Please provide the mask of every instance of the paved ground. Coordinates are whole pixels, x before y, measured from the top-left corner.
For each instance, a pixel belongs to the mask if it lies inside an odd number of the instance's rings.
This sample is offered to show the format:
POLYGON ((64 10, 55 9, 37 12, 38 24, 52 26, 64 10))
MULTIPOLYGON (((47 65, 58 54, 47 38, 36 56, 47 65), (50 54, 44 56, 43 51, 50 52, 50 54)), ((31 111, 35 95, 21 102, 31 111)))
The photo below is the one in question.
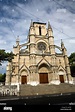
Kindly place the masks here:
POLYGON ((75 104, 75 93, 65 93, 67 94, 63 93, 65 94, 54 94, 50 95, 52 94, 48 95, 50 94, 42 95, 38 95, 24 96, 18 96, 20 97, 16 96, 12 96, 8 97, 9 96, 5 97, 0 97, 0 103, 4 102, 5 103, 8 105, 62 105, 62 104, 66 105, 67 103, 67 105, 72 102, 74 102, 75 104))
MULTIPOLYGON (((2 106, 0 109, 3 109, 5 105, 6 106, 11 107, 14 109, 14 108, 21 109, 26 109, 24 110, 28 109, 30 110, 25 112, 30 112, 31 108, 32 110, 31 105, 33 108, 34 109, 33 105, 34 106, 38 106, 42 107, 43 110, 45 108, 47 111, 50 110, 56 109, 61 110, 74 110, 75 108, 75 93, 67 93, 65 94, 60 94, 48 95, 50 94, 46 95, 48 94, 44 95, 38 95, 32 96, 18 97, 6 97, 0 98, 0 106, 2 106)), ((39 108, 40 107, 37 107, 37 111, 39 108)))

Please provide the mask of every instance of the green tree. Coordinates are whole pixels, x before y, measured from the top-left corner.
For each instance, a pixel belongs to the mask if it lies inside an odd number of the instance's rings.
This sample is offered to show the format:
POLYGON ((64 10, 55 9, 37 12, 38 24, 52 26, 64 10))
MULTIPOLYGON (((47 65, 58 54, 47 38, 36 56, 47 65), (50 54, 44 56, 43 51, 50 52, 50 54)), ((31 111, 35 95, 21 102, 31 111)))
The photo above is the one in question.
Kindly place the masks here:
MULTIPOLYGON (((10 61, 14 58, 14 54, 12 52, 8 53, 10 52, 5 52, 5 50, 4 49, 0 49, 0 65, 2 65, 2 62, 5 61, 9 61, 12 62, 10 61)), ((6 74, 4 73, 5 74, 0 74, 0 82, 5 82, 5 80, 6 74)))
POLYGON ((5 82, 6 74, 5 72, 4 74, 0 74, 0 82, 5 82))
POLYGON ((4 48, 3 50, 2 48, 0 51, 0 66, 2 63, 2 61, 11 61, 14 56, 14 54, 12 52, 8 53, 10 52, 5 52, 4 48))
POLYGON ((74 53, 70 53, 72 54, 69 56, 69 61, 71 65, 75 63, 75 52, 74 53))
POLYGON ((72 76, 75 77, 75 52, 74 53, 70 53, 72 54, 69 56, 70 67, 72 76))

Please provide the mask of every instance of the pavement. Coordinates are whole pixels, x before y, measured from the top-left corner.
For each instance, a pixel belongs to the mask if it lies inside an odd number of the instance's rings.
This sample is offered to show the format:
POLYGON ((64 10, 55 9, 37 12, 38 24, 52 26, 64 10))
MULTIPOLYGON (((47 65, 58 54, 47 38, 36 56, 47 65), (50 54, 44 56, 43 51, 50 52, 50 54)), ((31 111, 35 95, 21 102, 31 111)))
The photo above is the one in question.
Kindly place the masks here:
POLYGON ((64 94, 66 93, 62 94, 63 93, 59 94, 53 94, 39 95, 21 96, 13 96, 7 97, 9 96, 5 97, 0 97, 0 110, 2 109, 6 109, 4 108, 9 109, 5 107, 11 107, 12 109, 13 110, 18 109, 22 111, 21 109, 23 109, 27 112, 31 112, 32 109, 34 111, 38 110, 38 112, 43 110, 41 109, 44 109, 48 112, 48 111, 50 112, 50 110, 54 110, 54 109, 58 111, 59 110, 74 110, 75 108, 75 93, 68 93, 64 94), (37 109, 35 110, 34 109, 34 105, 37 109))
POLYGON ((75 93, 62 93, 64 94, 60 93, 62 94, 54 94, 50 95, 52 94, 41 95, 37 95, 23 96, 12 96, 0 97, 0 103, 4 103, 3 102, 7 104, 8 105, 56 105, 69 104, 71 102, 75 102, 75 93))

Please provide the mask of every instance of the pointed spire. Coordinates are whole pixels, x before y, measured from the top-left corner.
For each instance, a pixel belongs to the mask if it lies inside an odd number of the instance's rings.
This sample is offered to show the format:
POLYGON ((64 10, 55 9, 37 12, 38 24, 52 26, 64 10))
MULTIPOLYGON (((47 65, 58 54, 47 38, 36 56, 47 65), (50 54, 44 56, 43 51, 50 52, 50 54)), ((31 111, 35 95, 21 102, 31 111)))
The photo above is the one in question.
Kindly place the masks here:
POLYGON ((30 27, 33 27, 33 23, 31 18, 31 22, 30 27))
POLYGON ((19 36, 17 36, 16 41, 19 41, 19 36))
POLYGON ((16 41, 16 45, 19 45, 19 36, 17 36, 16 41))
POLYGON ((64 44, 61 38, 61 45, 63 45, 64 44))
POLYGON ((64 44, 61 38, 61 48, 64 48, 64 44))
POLYGON ((67 51, 61 38, 61 48, 63 52, 64 55, 68 54, 67 53, 67 51))
POLYGON ((48 29, 52 29, 49 21, 48 22, 48 29))
POLYGON ((31 21, 31 22, 29 30, 29 35, 34 34, 34 26, 32 20, 31 21))

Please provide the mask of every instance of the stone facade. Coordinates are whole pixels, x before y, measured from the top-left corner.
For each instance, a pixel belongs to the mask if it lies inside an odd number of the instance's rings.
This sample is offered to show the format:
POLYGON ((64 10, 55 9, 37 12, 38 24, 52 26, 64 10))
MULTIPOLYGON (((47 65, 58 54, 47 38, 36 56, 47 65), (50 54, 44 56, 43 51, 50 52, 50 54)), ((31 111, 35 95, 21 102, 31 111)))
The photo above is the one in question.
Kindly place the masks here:
POLYGON ((30 25, 28 37, 28 42, 20 45, 19 39, 16 40, 16 46, 13 46, 14 59, 12 59, 12 62, 8 62, 6 76, 6 80, 5 84, 7 85, 12 84, 10 85, 23 84, 28 84, 33 85, 49 83, 48 84, 66 83, 64 82, 68 83, 72 82, 72 80, 69 63, 67 53, 67 51, 65 47, 63 42, 61 40, 61 47, 58 46, 54 44, 54 42, 53 31, 49 22, 48 21, 48 26, 46 29, 46 23, 36 22, 32 22, 32 20, 30 25), (55 48, 59 49, 62 52, 60 53, 56 53, 55 48))

